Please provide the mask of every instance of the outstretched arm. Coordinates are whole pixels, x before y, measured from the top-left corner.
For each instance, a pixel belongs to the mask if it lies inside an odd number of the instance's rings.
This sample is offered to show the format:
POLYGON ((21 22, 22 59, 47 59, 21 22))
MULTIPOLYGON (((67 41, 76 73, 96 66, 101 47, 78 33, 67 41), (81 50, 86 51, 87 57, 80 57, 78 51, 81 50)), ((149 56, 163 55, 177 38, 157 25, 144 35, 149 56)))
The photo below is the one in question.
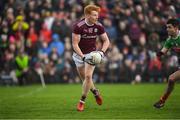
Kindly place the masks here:
POLYGON ((158 52, 157 55, 158 59, 160 59, 162 55, 166 54, 167 53, 169 49, 168 49, 164 47, 161 49, 162 50, 158 52))

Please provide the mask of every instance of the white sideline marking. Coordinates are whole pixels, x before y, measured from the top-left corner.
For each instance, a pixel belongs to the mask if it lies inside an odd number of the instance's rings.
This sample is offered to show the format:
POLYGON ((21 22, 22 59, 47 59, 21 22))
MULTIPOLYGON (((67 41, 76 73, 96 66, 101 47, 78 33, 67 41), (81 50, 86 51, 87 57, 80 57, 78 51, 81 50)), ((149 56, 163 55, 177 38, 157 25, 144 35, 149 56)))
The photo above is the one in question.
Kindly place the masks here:
POLYGON ((38 88, 28 93, 16 96, 18 97, 16 98, 22 98, 28 96, 30 96, 43 90, 44 88, 45 87, 42 87, 38 88))
POLYGON ((8 99, 17 98, 22 98, 33 95, 34 94, 40 92, 44 89, 45 89, 45 87, 41 87, 36 89, 32 91, 31 91, 28 93, 16 96, 2 99, 0 99, 0 102, 2 102, 8 99))

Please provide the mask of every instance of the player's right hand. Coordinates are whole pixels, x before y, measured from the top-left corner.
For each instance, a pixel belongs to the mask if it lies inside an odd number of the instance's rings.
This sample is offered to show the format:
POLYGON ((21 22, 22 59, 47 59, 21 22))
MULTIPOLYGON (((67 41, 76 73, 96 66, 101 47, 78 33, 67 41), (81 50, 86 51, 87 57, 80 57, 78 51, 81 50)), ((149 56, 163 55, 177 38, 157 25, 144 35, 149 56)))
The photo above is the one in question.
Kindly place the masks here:
POLYGON ((87 55, 83 57, 82 60, 87 63, 91 65, 95 65, 92 61, 92 56, 91 55, 87 55))

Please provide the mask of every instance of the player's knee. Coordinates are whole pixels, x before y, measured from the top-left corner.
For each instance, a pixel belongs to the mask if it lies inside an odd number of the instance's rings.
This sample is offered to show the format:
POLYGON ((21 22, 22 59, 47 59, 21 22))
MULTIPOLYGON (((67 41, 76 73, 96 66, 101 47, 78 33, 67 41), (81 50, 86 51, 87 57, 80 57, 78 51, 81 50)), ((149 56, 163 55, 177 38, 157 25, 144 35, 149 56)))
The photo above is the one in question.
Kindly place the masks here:
POLYGON ((86 81, 89 82, 91 81, 91 76, 90 75, 86 75, 85 78, 86 81))
POLYGON ((172 75, 169 76, 169 81, 175 82, 173 81, 175 81, 175 77, 172 75))

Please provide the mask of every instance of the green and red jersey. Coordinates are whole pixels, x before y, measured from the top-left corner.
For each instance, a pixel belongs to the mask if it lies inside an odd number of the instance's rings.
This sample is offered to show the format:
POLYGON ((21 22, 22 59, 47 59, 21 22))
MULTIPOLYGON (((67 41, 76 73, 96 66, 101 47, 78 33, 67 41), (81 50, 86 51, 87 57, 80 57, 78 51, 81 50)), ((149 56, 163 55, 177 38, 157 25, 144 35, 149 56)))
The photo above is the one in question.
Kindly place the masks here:
POLYGON ((168 49, 172 49, 176 52, 180 52, 180 32, 176 38, 169 37, 167 38, 163 47, 167 48, 168 49))

